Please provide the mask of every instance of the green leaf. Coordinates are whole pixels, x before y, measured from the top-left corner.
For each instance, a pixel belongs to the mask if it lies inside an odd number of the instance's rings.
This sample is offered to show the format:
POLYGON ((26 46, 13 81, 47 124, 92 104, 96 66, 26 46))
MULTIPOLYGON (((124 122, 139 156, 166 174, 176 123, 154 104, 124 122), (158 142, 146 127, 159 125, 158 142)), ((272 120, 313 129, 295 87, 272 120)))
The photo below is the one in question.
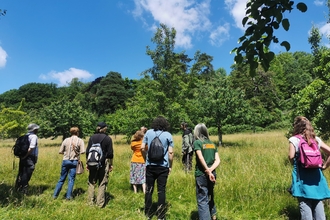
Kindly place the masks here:
POLYGON ((230 54, 236 53, 238 48, 237 47, 233 49, 230 51, 230 54))
POLYGON ((240 43, 246 39, 246 38, 247 37, 243 36, 239 38, 238 43, 240 43))
POLYGON ((289 20, 287 19, 283 19, 282 21, 282 25, 285 30, 288 31, 290 26, 289 20))
POLYGON ((285 47, 287 52, 288 50, 289 52, 291 45, 290 47, 290 43, 286 41, 283 41, 280 45, 285 47))
POLYGON ((248 17, 244 17, 242 21, 242 24, 244 27, 249 18, 248 17))
POLYGON ((301 11, 302 12, 306 12, 307 10, 307 5, 305 3, 301 2, 297 4, 297 9, 301 11))

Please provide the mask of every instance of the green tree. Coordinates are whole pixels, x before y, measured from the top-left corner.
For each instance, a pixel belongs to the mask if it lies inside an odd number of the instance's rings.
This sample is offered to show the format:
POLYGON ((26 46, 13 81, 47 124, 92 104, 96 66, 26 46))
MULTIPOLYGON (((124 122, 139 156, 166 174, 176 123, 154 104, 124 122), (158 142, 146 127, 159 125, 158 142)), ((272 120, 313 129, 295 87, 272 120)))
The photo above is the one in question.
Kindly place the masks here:
MULTIPOLYGON (((240 46, 233 49, 232 51, 236 54, 234 59, 237 64, 249 64, 250 69, 249 71, 250 75, 255 76, 258 65, 261 64, 264 70, 268 71, 271 62, 276 55, 268 49, 271 43, 279 43, 280 41, 273 32, 282 26, 284 30, 288 31, 290 27, 289 19, 282 16, 286 12, 291 12, 294 8, 294 1, 288 0, 249 0, 246 5, 246 15, 242 20, 242 24, 247 27, 243 36, 239 38, 240 46)), ((307 12, 307 5, 299 1, 295 7, 302 12, 307 12)), ((279 45, 284 46, 287 51, 291 50, 289 41, 283 41, 279 45)))
POLYGON ((113 113, 114 112, 118 109, 126 107, 125 106, 125 102, 129 97, 131 92, 127 90, 127 84, 125 80, 123 80, 120 73, 110 71, 102 80, 101 79, 98 89, 96 93, 96 112, 99 116, 105 114, 113 113))
POLYGON ((14 108, 18 108, 20 105, 22 99, 20 95, 19 96, 19 91, 17 89, 14 89, 7 91, 1 94, 0 95, 0 103, 5 106, 14 108))
POLYGON ((292 120, 296 115, 302 115, 306 117, 313 122, 315 130, 319 133, 319 135, 325 138, 325 139, 329 139, 330 135, 330 91, 329 84, 322 79, 315 80, 309 85, 303 89, 297 94, 294 97, 295 108, 292 112, 291 116, 292 120))
POLYGON ((296 52, 292 53, 288 52, 278 54, 269 69, 275 73, 273 77, 275 83, 278 91, 283 100, 282 104, 284 108, 283 110, 287 110, 291 109, 291 101, 292 95, 296 94, 302 89, 312 82, 313 78, 314 79, 312 71, 313 67, 313 57, 311 54, 304 52, 296 52))
POLYGON ((31 112, 35 120, 40 125, 39 136, 45 138, 55 138, 62 135, 63 140, 70 135, 69 131, 72 126, 77 126, 80 130, 80 137, 88 136, 92 134, 94 130, 96 122, 96 118, 93 114, 81 107, 80 103, 75 100, 71 101, 66 99, 55 102, 52 102, 49 106, 45 106, 39 111, 31 112))
POLYGON ((18 96, 20 100, 24 98, 25 99, 25 103, 23 107, 24 111, 28 112, 33 109, 39 109, 43 107, 44 105, 48 105, 53 102, 53 101, 58 100, 57 92, 57 88, 56 84, 50 83, 51 84, 37 83, 29 83, 22 86, 18 89, 18 96))
POLYGON ((219 141, 219 147, 222 143, 222 137, 223 133, 222 129, 223 125, 227 125, 231 124, 235 125, 240 124, 244 124, 245 120, 246 111, 249 109, 246 102, 244 98, 244 92, 238 88, 234 90, 228 76, 224 76, 220 74, 216 74, 212 79, 200 85, 199 89, 199 93, 197 97, 200 109, 199 114, 201 121, 206 123, 208 127, 216 127, 219 141))
POLYGON ((29 117, 26 112, 22 111, 21 109, 24 103, 24 98, 21 102, 20 106, 16 109, 12 108, 7 108, 3 106, 1 106, 0 117, 0 138, 2 139, 13 138, 17 138, 26 132, 26 129, 29 122, 29 117))

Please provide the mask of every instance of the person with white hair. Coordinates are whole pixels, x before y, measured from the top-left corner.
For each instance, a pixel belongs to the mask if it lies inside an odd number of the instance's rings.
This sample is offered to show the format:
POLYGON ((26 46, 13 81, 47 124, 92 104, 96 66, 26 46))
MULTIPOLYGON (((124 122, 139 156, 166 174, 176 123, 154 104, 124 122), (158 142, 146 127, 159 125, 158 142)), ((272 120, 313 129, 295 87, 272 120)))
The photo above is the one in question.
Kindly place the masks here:
POLYGON ((38 140, 37 133, 40 127, 36 124, 32 123, 28 125, 27 129, 28 131, 26 135, 28 135, 29 143, 30 143, 28 151, 24 156, 20 157, 19 168, 19 170, 16 181, 16 189, 20 192, 26 194, 28 189, 29 183, 35 168, 35 164, 37 163, 38 155, 38 140))

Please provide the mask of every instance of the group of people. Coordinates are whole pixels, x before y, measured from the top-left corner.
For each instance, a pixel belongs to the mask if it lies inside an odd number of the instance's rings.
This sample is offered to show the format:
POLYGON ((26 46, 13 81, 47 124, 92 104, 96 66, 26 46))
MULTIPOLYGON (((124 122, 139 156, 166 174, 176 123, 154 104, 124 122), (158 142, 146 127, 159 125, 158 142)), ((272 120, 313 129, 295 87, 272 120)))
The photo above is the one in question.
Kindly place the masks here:
MULTIPOLYGON (((104 207, 106 203, 106 198, 105 194, 109 176, 109 172, 111 172, 113 168, 112 162, 113 160, 113 147, 112 140, 106 133, 107 129, 107 125, 104 121, 97 124, 96 131, 89 139, 87 149, 85 150, 84 141, 79 136, 79 127, 71 127, 70 132, 71 136, 65 139, 62 143, 58 154, 63 154, 63 160, 62 160, 60 177, 55 187, 53 198, 56 199, 61 191, 63 185, 68 175, 68 187, 65 196, 68 201, 74 196, 72 195, 76 174, 76 170, 77 164, 80 159, 80 155, 86 153, 86 161, 93 143, 100 143, 104 155, 100 159, 100 166, 96 167, 88 167, 87 163, 85 168, 89 171, 88 182, 88 202, 91 206, 95 204, 100 207, 104 207), (98 192, 95 198, 95 186, 98 185, 98 192)), ((27 193, 28 186, 38 158, 38 140, 37 133, 39 129, 39 126, 35 124, 30 124, 28 127, 28 133, 30 145, 27 154, 24 156, 20 157, 19 170, 16 181, 16 189, 20 192, 27 193)))
MULTIPOLYGON (((322 171, 328 168, 330 164, 330 147, 323 142, 315 133, 312 124, 306 117, 299 116, 294 119, 292 137, 289 138, 289 150, 288 157, 293 166, 292 173, 292 183, 290 191, 298 200, 302 220, 326 220, 323 201, 330 198, 330 190, 322 171), (316 141, 319 149, 327 155, 326 159, 321 168, 303 168, 299 159, 300 152, 299 147, 300 139, 296 136, 299 135, 309 143, 316 141)), ((172 169, 174 153, 173 149, 174 145, 172 136, 169 132, 169 124, 165 117, 160 116, 154 119, 149 130, 144 126, 134 134, 131 143, 133 153, 130 170, 130 181, 136 194, 138 185, 142 185, 142 189, 145 195, 145 202, 144 211, 149 220, 156 214, 158 219, 165 219, 166 208, 166 186, 168 177, 172 169), (162 159, 158 161, 149 160, 148 151, 152 141, 157 135, 164 148, 164 154, 162 159), (152 204, 152 195, 154 190, 155 182, 157 182, 158 200, 156 211, 151 210, 152 204)), ((100 142, 103 152, 100 166, 96 169, 89 169, 88 183, 88 204, 95 204, 103 208, 105 204, 105 193, 109 175, 112 170, 113 150, 112 139, 106 134, 107 124, 101 121, 97 126, 95 134, 90 137, 86 151, 83 140, 79 138, 79 130, 76 126, 70 129, 71 137, 67 138, 62 142, 59 152, 63 157, 60 178, 54 190, 53 199, 57 198, 67 176, 69 175, 68 188, 66 194, 66 199, 71 199, 76 173, 76 167, 81 154, 86 153, 86 158, 93 143, 100 142), (95 199, 95 187, 98 183, 98 193, 95 199)), ((182 123, 181 127, 183 131, 182 140, 182 162, 186 169, 191 170, 193 153, 195 151, 196 159, 195 174, 196 192, 199 220, 216 219, 216 207, 214 201, 214 187, 216 180, 216 169, 220 163, 220 159, 217 148, 211 140, 206 126, 202 123, 196 125, 193 132, 186 123, 182 123)), ((27 154, 20 158, 19 170, 15 185, 19 191, 26 192, 38 157, 38 139, 37 134, 39 126, 35 124, 29 124, 28 131, 30 146, 27 154)))
MULTIPOLYGON (((137 185, 141 185, 145 196, 145 201, 144 212, 148 219, 151 219, 153 215, 157 215, 157 219, 165 219, 165 214, 167 209, 166 202, 166 186, 168 177, 172 169, 174 153, 173 149, 174 145, 172 136, 169 132, 169 124, 166 118, 160 116, 153 121, 149 130, 144 127, 137 131, 132 138, 131 147, 133 154, 131 161, 130 176, 130 182, 133 186, 134 192, 137 192, 137 185), (151 144, 155 137, 159 138, 164 148, 164 152, 163 156, 159 161, 151 160, 148 156, 148 151, 151 147, 151 144), (152 199, 155 183, 157 184, 157 191, 158 199, 156 211, 152 210, 152 199)), ((186 123, 181 123, 181 129, 183 130, 182 143, 182 162, 185 168, 191 171, 192 167, 192 158, 194 150, 196 154, 196 166, 195 170, 196 188, 196 194, 198 207, 199 219, 216 219, 216 207, 214 201, 214 186, 216 179, 216 175, 215 170, 220 163, 220 158, 216 147, 209 137, 208 131, 204 123, 196 125, 193 133, 186 123)))

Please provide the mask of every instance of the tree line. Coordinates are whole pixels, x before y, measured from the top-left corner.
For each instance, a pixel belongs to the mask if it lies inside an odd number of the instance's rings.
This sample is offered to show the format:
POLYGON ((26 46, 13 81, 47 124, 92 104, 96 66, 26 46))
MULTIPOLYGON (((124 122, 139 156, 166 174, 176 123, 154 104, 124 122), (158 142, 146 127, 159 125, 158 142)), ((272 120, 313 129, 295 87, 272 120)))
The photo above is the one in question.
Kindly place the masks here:
POLYGON ((133 133, 142 126, 149 126, 151 122, 156 116, 161 115, 167 118, 171 125, 171 132, 176 133, 180 131, 180 123, 186 121, 191 127, 200 122, 206 123, 213 135, 218 135, 220 146, 222 142, 222 135, 229 133, 290 128, 291 121, 297 115, 303 115, 311 120, 321 136, 329 138, 330 91, 329 86, 330 72, 328 67, 330 50, 320 44, 320 35, 318 29, 313 28, 312 34, 309 40, 312 49, 311 53, 303 52, 286 52, 275 55, 267 72, 260 65, 256 69, 255 74, 251 74, 249 66, 239 63, 233 64, 229 74, 223 68, 213 69, 212 56, 197 50, 192 58, 183 52, 175 52, 175 42, 176 32, 174 28, 169 28, 161 23, 151 41, 154 46, 147 46, 146 54, 151 58, 153 65, 142 73, 140 79, 123 79, 120 73, 111 71, 104 76, 87 83, 74 79, 66 86, 60 87, 51 83, 30 83, 23 85, 18 89, 13 89, 0 94, 0 138, 14 138, 25 132, 27 124, 32 121, 39 124, 41 128, 39 133, 40 137, 48 138, 65 137, 69 136, 68 130, 72 125, 80 128, 82 137, 88 136, 92 134, 97 121, 106 121, 109 125, 111 135, 125 134, 128 141, 133 133))

